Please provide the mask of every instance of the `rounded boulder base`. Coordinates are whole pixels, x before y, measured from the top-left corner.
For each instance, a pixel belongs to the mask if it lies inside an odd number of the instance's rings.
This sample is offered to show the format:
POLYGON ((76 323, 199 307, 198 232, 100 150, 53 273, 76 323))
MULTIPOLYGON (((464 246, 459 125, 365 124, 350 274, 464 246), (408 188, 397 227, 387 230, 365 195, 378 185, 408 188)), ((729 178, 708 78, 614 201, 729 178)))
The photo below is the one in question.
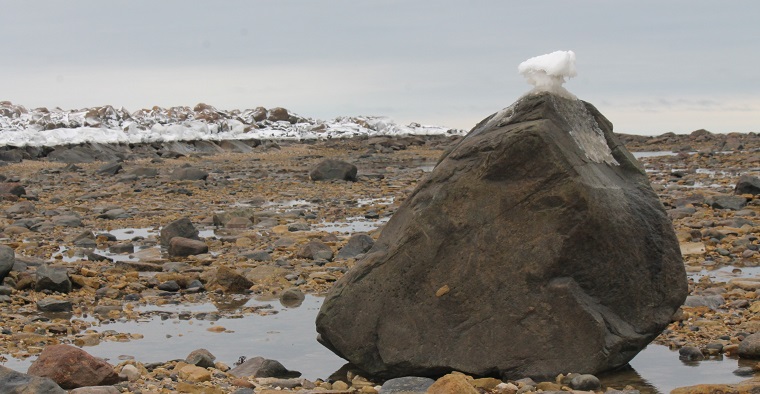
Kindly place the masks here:
POLYGON ((675 311, 684 303, 688 290, 680 248, 671 223, 644 170, 613 134, 610 122, 588 103, 544 93, 526 95, 511 106, 485 119, 444 156, 427 178, 411 193, 384 228, 371 250, 332 287, 315 320, 322 344, 373 377, 436 376, 454 370, 475 376, 552 377, 569 370, 594 374, 625 365, 669 324, 675 311))

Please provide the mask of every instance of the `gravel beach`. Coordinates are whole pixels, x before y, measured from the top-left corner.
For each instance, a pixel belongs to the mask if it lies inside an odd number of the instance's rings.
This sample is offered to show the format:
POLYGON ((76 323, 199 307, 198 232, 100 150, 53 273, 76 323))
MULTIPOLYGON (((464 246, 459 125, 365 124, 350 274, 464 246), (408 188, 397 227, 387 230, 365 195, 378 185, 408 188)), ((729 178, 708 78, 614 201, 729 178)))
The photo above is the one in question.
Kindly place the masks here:
MULTIPOLYGON (((387 382, 369 380, 350 370, 341 370, 332 376, 288 375, 290 366, 271 367, 272 362, 257 360, 260 374, 245 375, 234 371, 259 356, 256 349, 240 349, 240 359, 214 358, 216 344, 224 342, 226 328, 215 320, 256 316, 269 320, 278 313, 270 304, 297 307, 306 297, 321 296, 361 257, 398 206, 435 165, 439 157, 461 137, 379 137, 307 142, 259 141, 241 150, 239 145, 219 143, 213 151, 193 149, 170 155, 152 146, 129 146, 132 154, 120 161, 60 162, 47 157, 0 165, 0 245, 0 271, 5 277, 0 292, 0 360, 22 373, 47 348, 64 343, 87 351, 107 342, 140 342, 146 333, 109 330, 109 323, 137 322, 155 318, 208 323, 204 339, 195 348, 210 354, 159 353, 150 361, 127 357, 108 359, 118 378, 116 383, 95 382, 89 386, 111 386, 110 392, 139 393, 264 393, 287 392, 358 393, 425 392, 433 381, 387 382), (327 158, 347 162, 357 167, 356 181, 338 180, 315 181, 309 173, 327 158), (164 231, 189 223, 191 229, 169 244, 164 242, 164 231), (210 304, 226 305, 214 311, 182 312, 182 306, 210 304), (396 391, 394 384, 414 386, 406 391, 396 391), (155 312, 169 306, 181 306, 173 312, 155 312), (261 303, 246 303, 253 297, 261 303)), ((752 380, 759 366, 753 360, 760 354, 760 302, 756 296, 760 285, 760 200, 754 176, 760 175, 760 138, 753 134, 716 135, 700 131, 688 135, 620 136, 624 143, 639 158, 675 227, 689 278, 690 297, 655 343, 680 351, 669 356, 693 363, 719 358, 742 360, 731 382, 715 381, 713 386, 692 386, 695 382, 679 381, 677 392, 740 392, 760 389, 760 380, 752 380)), ((568 390, 618 390, 652 392, 661 389, 643 381, 577 375, 563 375, 549 381, 510 381, 453 374, 439 378, 429 392, 515 393, 568 390)))

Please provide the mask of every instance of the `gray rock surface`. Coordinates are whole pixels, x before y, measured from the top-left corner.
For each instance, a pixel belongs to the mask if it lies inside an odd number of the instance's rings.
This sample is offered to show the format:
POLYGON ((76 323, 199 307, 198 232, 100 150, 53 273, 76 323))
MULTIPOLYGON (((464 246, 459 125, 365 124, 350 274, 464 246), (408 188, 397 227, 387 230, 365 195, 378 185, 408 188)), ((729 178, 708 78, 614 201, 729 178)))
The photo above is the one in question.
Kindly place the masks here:
POLYGON ((12 270, 15 263, 15 253, 13 249, 9 247, 4 245, 0 245, 0 284, 2 281, 8 274, 12 270))
POLYGON ((182 237, 196 240, 200 240, 198 235, 199 233, 192 223, 189 218, 181 218, 170 223, 162 228, 160 232, 160 242, 162 247, 168 248, 170 240, 175 237, 182 237))
POLYGON ((264 378, 268 377, 285 378, 293 378, 298 377, 302 374, 297 371, 293 371, 289 370, 276 360, 266 359, 262 357, 255 357, 248 360, 236 367, 230 370, 229 373, 237 377, 245 377, 264 378))
POLYGON ((37 291, 48 290, 62 293, 66 293, 70 292, 72 288, 72 284, 68 276, 67 268, 63 267, 56 267, 45 264, 37 268, 36 275, 35 290, 37 291))
POLYGON ((710 197, 706 200, 707 204, 716 209, 741 210, 747 203, 747 199, 741 196, 731 195, 716 195, 710 197))
POLYGON ((482 121, 440 161, 428 178, 419 184, 386 225, 374 247, 330 291, 316 319, 319 338, 322 344, 369 374, 382 377, 438 375, 450 369, 481 376, 500 374, 505 377, 552 376, 569 371, 591 374, 623 366, 663 330, 687 295, 687 282, 678 243, 671 224, 643 169, 612 133, 612 125, 591 104, 547 94, 522 97, 516 104, 482 121), (490 349, 485 354, 471 349, 490 349))
POLYGON ((744 338, 740 344, 739 343, 738 353, 740 357, 754 359, 760 359, 760 333, 754 333, 744 338))
POLYGON ((351 258, 355 257, 360 254, 369 251, 374 244, 374 240, 369 236, 365 234, 357 234, 352 236, 346 244, 338 253, 336 257, 338 259, 344 259, 351 258))
POLYGON ((435 381, 432 379, 424 377, 402 377, 400 378, 390 379, 384 383, 379 391, 379 394, 422 394, 426 393, 428 389, 435 381))
POLYGON ((29 393, 54 394, 66 394, 66 391, 59 386, 52 380, 48 378, 24 374, 0 365, 0 393, 11 394, 25 394, 29 393))

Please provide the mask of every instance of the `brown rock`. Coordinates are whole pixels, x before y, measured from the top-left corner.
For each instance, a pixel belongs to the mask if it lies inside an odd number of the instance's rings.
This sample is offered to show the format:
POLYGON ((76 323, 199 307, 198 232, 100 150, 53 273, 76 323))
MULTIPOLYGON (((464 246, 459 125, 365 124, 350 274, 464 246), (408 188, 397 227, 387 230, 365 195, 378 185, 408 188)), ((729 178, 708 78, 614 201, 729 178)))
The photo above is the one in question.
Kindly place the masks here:
POLYGON ((117 383, 119 379, 112 365, 99 358, 94 357, 82 350, 73 346, 62 344, 58 345, 47 346, 29 368, 28 374, 38 376, 50 378, 64 389, 71 389, 88 386, 111 385, 117 383))
POLYGON ((207 287, 211 290, 221 290, 226 293, 242 293, 249 289, 254 284, 236 271, 226 267, 222 266, 215 271, 207 274, 206 278, 208 283, 207 287))
POLYGON ((195 365, 186 365, 179 370, 179 374, 180 378, 192 382, 202 382, 211 380, 211 374, 209 370, 205 368, 199 367, 195 365))
POLYGON ((168 252, 170 256, 174 256, 183 257, 193 255, 203 254, 208 252, 208 247, 204 241, 203 241, 180 237, 174 237, 170 240, 168 252))
POLYGON ((465 375, 455 373, 446 375, 438 379, 433 385, 428 388, 427 393, 432 394, 478 394, 478 392, 467 379, 465 375))

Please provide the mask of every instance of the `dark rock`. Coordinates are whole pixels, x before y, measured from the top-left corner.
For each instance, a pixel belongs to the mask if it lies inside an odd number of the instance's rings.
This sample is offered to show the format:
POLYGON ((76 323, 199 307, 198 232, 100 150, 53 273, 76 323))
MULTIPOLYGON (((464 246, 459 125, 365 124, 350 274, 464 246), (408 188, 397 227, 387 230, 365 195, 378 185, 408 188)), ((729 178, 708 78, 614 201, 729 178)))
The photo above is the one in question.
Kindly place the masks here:
POLYGON ((679 359, 686 361, 699 361, 704 360, 704 356, 699 348, 691 346, 684 346, 679 349, 679 359))
POLYGON ((43 265, 37 268, 36 274, 35 291, 41 291, 46 290, 63 293, 67 293, 71 291, 72 287, 72 284, 68 276, 67 268, 63 267, 56 267, 48 265, 43 265))
POLYGON ((707 198, 706 203, 715 209, 741 210, 747 203, 747 199, 741 196, 731 195, 715 195, 707 198))
POLYGON ((738 353, 740 357, 752 359, 760 359, 760 333, 755 333, 745 337, 739 344, 738 353))
POLYGON ((379 391, 379 394, 422 394, 426 393, 428 389, 435 381, 432 379, 425 377, 402 377, 400 378, 390 379, 384 383, 379 391))
POLYGON ((198 349, 193 351, 186 357, 185 361, 189 364, 195 365, 204 368, 211 368, 215 366, 214 362, 217 358, 206 349, 198 349))
POLYGON ((740 367, 735 370, 732 373, 737 376, 746 377, 753 377, 755 372, 754 368, 750 367, 740 367))
POLYGON ((334 284, 316 317, 320 342, 370 375, 381 377, 440 374, 443 370, 457 370, 471 375, 554 376, 569 370, 597 373, 625 365, 666 327, 689 291, 678 241, 669 220, 643 169, 613 134, 611 123, 589 104, 548 94, 532 94, 478 124, 413 191, 386 225, 370 253, 334 284), (486 349, 490 352, 474 354, 471 349, 486 349))
POLYGON ((252 116, 254 121, 259 122, 267 119, 267 109, 263 107, 256 107, 252 112, 252 116))
POLYGON ((134 244, 130 242, 122 242, 110 246, 109 249, 110 252, 115 254, 132 253, 134 252, 134 244))
POLYGON ((760 195, 760 178, 755 176, 747 175, 742 175, 737 182, 735 188, 735 194, 745 194, 760 195))
POLYGON ((306 244, 298 251, 297 256, 303 258, 315 260, 325 260, 329 261, 333 259, 333 253, 331 248, 327 245, 321 242, 316 240, 312 240, 306 244))
POLYGON ((24 187, 18 183, 8 182, 4 183, 0 183, 0 194, 7 194, 14 195, 19 197, 25 195, 26 191, 24 187))
POLYGON ((374 244, 374 240, 369 236, 365 234, 358 234, 352 236, 343 248, 339 251, 337 255, 337 259, 344 259, 353 258, 360 254, 368 252, 374 244))
POLYGON ((37 301, 37 309, 42 312, 70 312, 73 310, 73 306, 71 302, 66 300, 61 300, 48 298, 37 301))
POLYGON ((62 388, 67 389, 90 386, 111 385, 118 383, 119 379, 112 366, 100 358, 96 358, 76 347, 64 344, 47 346, 29 368, 28 374, 38 376, 50 378, 62 388))
POLYGON ((357 180, 357 167, 352 164, 343 161, 331 159, 327 159, 319 163, 309 174, 311 180, 315 181, 330 180, 334 179, 338 180, 355 181, 357 180))
POLYGON ((4 150, 0 151, 0 161, 19 163, 22 162, 25 157, 28 157, 28 154, 18 149, 13 150, 8 151, 4 150))
POLYGON ((571 379, 570 385, 573 389, 577 390, 590 391, 588 390, 594 391, 600 389, 600 381, 596 376, 588 374, 583 374, 575 376, 571 379))
POLYGON ((181 288, 179 284, 176 281, 172 280, 170 281, 164 282, 158 285, 157 287, 159 290, 171 292, 176 292, 180 290, 181 288))
POLYGON ((291 118, 286 108, 276 107, 269 110, 267 119, 271 121, 287 121, 291 118))
POLYGON ((181 237, 196 240, 200 240, 198 230, 193 225, 191 221, 187 218, 182 218, 170 223, 161 229, 160 234, 160 243, 162 247, 167 248, 169 247, 170 240, 175 237, 181 237))
POLYGON ((171 180, 206 180, 209 176, 208 172, 202 170, 197 168, 191 167, 186 167, 184 168, 179 168, 172 172, 170 176, 171 180))
POLYGON ((49 378, 24 374, 0 365, 0 392, 8 394, 66 394, 66 391, 49 378))
POLYGON ((203 241, 180 237, 173 237, 170 242, 168 250, 169 255, 182 257, 201 254, 208 252, 208 245, 203 241))
POLYGON ((270 377, 281 378, 295 378, 301 376, 301 373, 297 371, 291 371, 286 368, 279 362, 275 360, 266 359, 262 357, 253 357, 228 372, 232 375, 241 378, 245 377, 262 378, 270 377))
POLYGON ((9 247, 4 245, 0 245, 0 284, 2 281, 8 274, 13 268, 15 263, 15 253, 13 249, 9 247))
POLYGON ((121 163, 119 162, 112 162, 106 164, 102 166, 96 171, 98 174, 105 175, 115 175, 119 173, 122 169, 123 168, 121 163))

